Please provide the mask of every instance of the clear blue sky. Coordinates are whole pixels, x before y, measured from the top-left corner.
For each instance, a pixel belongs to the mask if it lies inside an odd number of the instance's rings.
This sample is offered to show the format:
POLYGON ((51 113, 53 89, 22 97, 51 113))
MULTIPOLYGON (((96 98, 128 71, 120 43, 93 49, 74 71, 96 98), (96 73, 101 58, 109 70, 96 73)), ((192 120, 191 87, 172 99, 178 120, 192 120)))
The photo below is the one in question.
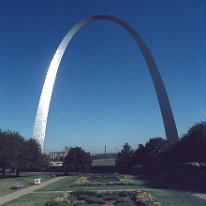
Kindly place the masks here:
MULTIPOLYGON (((54 53, 63 37, 74 24, 86 17, 99 14, 107 14, 116 16, 124 20, 136 29, 150 49, 158 66, 167 90, 180 136, 184 133, 196 122, 206 119, 206 0, 113 0, 109 1, 93 0, 0 0, 0 124, 0 128, 18 131, 26 138, 31 138, 33 133, 33 127, 39 98, 48 67, 54 53)), ((106 21, 97 21, 86 26, 78 32, 67 49, 60 66, 55 85, 49 115, 45 143, 45 152, 62 150, 66 146, 81 146, 86 150, 92 152, 103 152, 106 144, 109 152, 119 150, 126 141, 135 149, 140 143, 145 143, 149 138, 158 136, 165 137, 165 133, 157 100, 150 75, 140 51, 126 31, 116 24, 106 21)))

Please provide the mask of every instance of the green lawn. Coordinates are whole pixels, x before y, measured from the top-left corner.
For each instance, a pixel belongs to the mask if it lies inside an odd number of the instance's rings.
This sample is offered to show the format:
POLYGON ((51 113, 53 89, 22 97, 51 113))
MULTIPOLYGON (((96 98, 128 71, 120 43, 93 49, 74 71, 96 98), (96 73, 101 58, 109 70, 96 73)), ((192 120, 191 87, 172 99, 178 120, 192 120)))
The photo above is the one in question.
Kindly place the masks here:
POLYGON ((5 206, 44 206, 46 202, 53 199, 57 194, 58 193, 32 193, 21 197, 17 199, 4 204, 2 205, 5 206))
MULTIPOLYGON (((180 192, 171 190, 157 189, 144 189, 148 192, 155 197, 166 206, 204 206, 206 205, 206 201, 196 197, 184 192, 180 192)), ((35 193, 29 194, 10 202, 3 205, 4 206, 44 206, 45 202, 46 202, 53 199, 58 193, 54 193, 50 192, 51 193, 35 193)))
POLYGON ((109 166, 115 166, 115 158, 106 158, 106 161, 103 157, 103 159, 96 159, 92 161, 92 166, 106 166, 104 165, 109 166))
MULTIPOLYGON (((142 189, 148 192, 155 197, 166 206, 206 206, 206 201, 199 198, 193 196, 188 193, 180 191, 164 189, 160 189, 150 188, 145 185, 145 181, 134 177, 133 179, 134 183, 133 185, 119 185, 113 186, 115 185, 105 186, 73 186, 74 181, 78 179, 81 175, 77 175, 75 176, 69 176, 55 183, 49 185, 37 191, 37 193, 32 193, 5 204, 2 206, 44 206, 44 203, 50 200, 56 196, 60 191, 83 190, 113 190, 118 189, 116 190, 123 189, 121 190, 128 189, 137 188, 142 189)), ((30 177, 34 177, 32 179, 38 174, 34 174, 34 176, 30 175, 30 177)), ((130 177, 132 176, 127 176, 130 177)))
POLYGON ((172 190, 160 189, 153 189, 148 191, 150 194, 154 196, 161 202, 166 206, 205 206, 206 204, 206 200, 201 199, 197 197, 191 195, 185 192, 176 191, 172 190))
POLYGON ((28 173, 20 173, 20 177, 13 176, 9 176, 4 178, 0 178, 0 196, 2 196, 10 193, 15 191, 15 190, 11 188, 18 184, 19 186, 20 184, 22 189, 23 188, 33 185, 34 181, 34 179, 41 178, 45 180, 47 180, 51 178, 51 177, 50 173, 30 173, 26 172, 28 173))
POLYGON ((38 190, 39 191, 64 191, 71 190, 75 189, 70 185, 79 177, 77 176, 69 176, 59 181, 49 185, 45 187, 38 190))
MULTIPOLYGON (((133 184, 131 185, 110 185, 84 186, 73 186, 73 183, 81 176, 69 176, 65 178, 64 179, 49 185, 43 188, 39 189, 39 191, 64 191, 83 190, 113 190, 118 189, 116 190, 123 189, 130 189, 145 188, 143 180, 135 179, 133 180, 133 184)), ((129 175, 124 175, 130 177, 132 177, 129 175)), ((82 176, 84 176, 83 174, 82 176)))
POLYGON ((193 196, 185 192, 163 189, 156 189, 145 186, 145 181, 140 179, 134 178, 134 183, 133 185, 129 185, 103 186, 72 186, 73 182, 80 176, 68 176, 68 177, 55 183, 45 187, 39 190, 40 191, 60 191, 81 190, 113 190, 118 189, 116 190, 123 189, 132 189, 137 188, 142 189, 148 192, 152 195, 154 196, 164 204, 164 206, 204 206, 206 205, 206 201, 199 198, 193 196))

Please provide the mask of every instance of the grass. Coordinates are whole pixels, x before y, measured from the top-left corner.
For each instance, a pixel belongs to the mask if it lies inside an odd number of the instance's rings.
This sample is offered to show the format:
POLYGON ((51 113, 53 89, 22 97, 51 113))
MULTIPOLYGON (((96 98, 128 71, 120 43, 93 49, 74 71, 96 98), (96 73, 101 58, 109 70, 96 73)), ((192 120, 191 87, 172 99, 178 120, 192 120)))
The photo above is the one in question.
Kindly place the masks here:
MULTIPOLYGON (((142 185, 144 185, 144 181, 142 180, 134 179, 132 185, 103 185, 85 186, 75 186, 73 185, 74 183, 80 176, 67 176, 69 177, 65 178, 64 179, 49 185, 45 187, 38 190, 39 191, 64 191, 83 190, 113 190, 117 189, 118 190, 125 189, 129 189, 146 188, 142 185)), ((132 178, 132 176, 128 175, 124 175, 128 177, 128 178, 132 178)), ((86 176, 88 176, 87 174, 86 176)))
MULTIPOLYGON (((206 201, 199 198, 193 196, 187 193, 178 191, 161 189, 146 189, 144 190, 148 192, 155 197, 166 206, 204 206, 206 205, 206 201)), ((35 193, 27 195, 24 196, 14 201, 12 201, 3 205, 4 206, 44 206, 44 203, 48 201, 53 199, 58 193, 53 193, 49 192, 51 193, 35 193)))
POLYGON ((30 173, 26 172, 28 173, 20 173, 20 177, 16 177, 15 175, 6 176, 5 178, 0 178, 0 196, 2 196, 13 192, 17 190, 15 190, 11 188, 17 185, 17 184, 22 186, 20 187, 23 188, 30 186, 34 184, 34 179, 41 178, 45 180, 47 180, 51 178, 51 173, 44 173, 44 176, 43 173, 30 173))
POLYGON ((134 177, 133 180, 134 184, 132 185, 123 185, 100 186, 79 186, 75 187, 71 185, 77 180, 79 176, 69 176, 69 177, 47 186, 39 190, 40 191, 61 191, 82 190, 116 190, 133 189, 137 188, 142 189, 149 192, 150 193, 166 206, 204 206, 206 205, 206 201, 199 198, 193 196, 183 191, 179 191, 163 189, 157 189, 146 186, 146 181, 134 177))
POLYGON ((115 166, 115 158, 106 158, 106 161, 103 157, 103 159, 94 159, 92 162, 92 166, 115 166))
POLYGON ((52 184, 49 184, 49 185, 38 190, 39 191, 69 191, 75 189, 72 186, 73 183, 76 179, 77 181, 78 176, 68 176, 68 177, 61 180, 52 184))
MULTIPOLYGON (((127 185, 95 186, 73 186, 73 184, 81 175, 76 175, 74 176, 69 176, 55 183, 49 185, 41 189, 36 193, 32 193, 5 204, 2 206, 44 206, 44 203, 48 201, 53 199, 59 192, 57 191, 90 190, 120 190, 136 188, 142 189, 148 192, 155 197, 166 206, 206 206, 206 201, 199 198, 193 196, 188 193, 181 191, 165 189, 157 189, 149 187, 145 180, 138 178, 133 177, 134 185, 127 185), (51 192, 56 191, 58 192, 51 192)), ((27 181, 28 184, 32 183, 34 178, 39 177, 40 173, 33 173, 31 174, 25 174, 25 176, 18 179, 17 180, 27 181)), ((15 183, 14 178, 9 178, 5 179, 0 179, 0 188, 3 189, 5 188, 3 187, 10 183, 6 183, 12 181, 15 183)), ((131 175, 127 177, 132 177, 131 175)))
POLYGON ((48 201, 52 200, 57 194, 58 193, 33 193, 26 195, 14 200, 7 203, 3 204, 3 206, 45 206, 45 203, 48 201))
POLYGON ((188 193, 179 191, 160 189, 151 189, 153 190, 149 190, 149 193, 154 196, 161 202, 166 206, 205 206, 206 204, 206 200, 201 199, 191 195, 188 193))

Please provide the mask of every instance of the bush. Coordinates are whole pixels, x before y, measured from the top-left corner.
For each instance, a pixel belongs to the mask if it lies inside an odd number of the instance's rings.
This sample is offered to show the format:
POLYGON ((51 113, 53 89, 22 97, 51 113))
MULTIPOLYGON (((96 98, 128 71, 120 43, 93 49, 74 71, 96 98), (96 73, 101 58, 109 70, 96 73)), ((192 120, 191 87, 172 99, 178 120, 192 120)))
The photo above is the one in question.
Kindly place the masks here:
POLYGON ((93 204, 82 203, 77 205, 80 206, 102 206, 102 204, 92 203, 93 204))
POLYGON ((96 195, 95 196, 100 198, 101 197, 104 195, 101 193, 96 193, 96 195))
POLYGON ((114 200, 116 200, 117 196, 116 196, 112 194, 108 195, 103 195, 103 199, 107 201, 114 200))
POLYGON ((101 198, 94 197, 90 197, 86 199, 86 202, 89 204, 95 204, 93 203, 97 204, 95 203, 100 204, 104 204, 105 202, 105 200, 101 198))
POLYGON ((138 193, 136 197, 136 204, 140 206, 162 206, 162 205, 158 200, 148 193, 146 192, 141 191, 141 192, 138 193))
POLYGON ((115 203, 113 204, 121 203, 119 202, 124 202, 128 200, 128 198, 122 197, 117 197, 115 203))
POLYGON ((90 191, 75 191, 71 192, 71 195, 73 195, 77 197, 77 198, 82 195, 93 196, 97 195, 96 194, 96 192, 90 191))
POLYGON ((62 203, 53 201, 49 201, 47 202, 46 202, 45 206, 68 206, 68 203, 62 203))
POLYGON ((128 197, 129 196, 128 192, 124 191, 120 191, 122 192, 119 192, 119 196, 122 197, 128 197))
POLYGON ((45 206, 58 206, 56 205, 58 204, 53 201, 49 201, 45 203, 45 206))
POLYGON ((162 206, 162 204, 154 197, 147 192, 140 190, 136 190, 128 192, 124 191, 116 192, 108 192, 100 193, 92 191, 75 191, 70 193, 70 194, 66 192, 58 195, 55 197, 54 201, 50 201, 45 204, 45 206, 67 206, 71 205, 76 206, 101 206, 109 201, 113 200, 115 206, 162 206), (72 201, 75 200, 75 203, 72 201))
POLYGON ((113 204, 115 204, 115 206, 136 206, 136 204, 134 203, 135 202, 129 199, 122 199, 121 201, 117 201, 113 204))
POLYGON ((82 195, 79 195, 77 199, 80 200, 85 200, 91 197, 90 195, 80 194, 82 195))

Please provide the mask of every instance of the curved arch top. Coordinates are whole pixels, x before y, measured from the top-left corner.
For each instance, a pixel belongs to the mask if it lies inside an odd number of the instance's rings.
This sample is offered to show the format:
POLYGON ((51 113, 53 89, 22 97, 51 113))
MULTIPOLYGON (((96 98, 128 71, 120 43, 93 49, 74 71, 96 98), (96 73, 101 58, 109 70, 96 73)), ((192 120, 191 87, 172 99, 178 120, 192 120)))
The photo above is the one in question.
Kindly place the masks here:
POLYGON ((148 48, 139 35, 133 28, 124 21, 116 17, 107 15, 97 15, 86 18, 82 20, 71 28, 62 41, 56 51, 53 57, 48 70, 40 98, 35 121, 34 127, 33 138, 37 139, 42 149, 43 147, 45 136, 47 121, 49 109, 54 84, 56 76, 61 60, 66 49, 69 43, 75 34, 84 26, 88 24, 93 21, 100 20, 108 20, 114 22, 118 24, 128 31, 128 32, 133 38, 139 47, 143 55, 146 62, 152 78, 158 100, 161 112, 165 130, 166 136, 168 141, 171 142, 177 141, 179 139, 176 126, 167 93, 160 74, 153 58, 148 48))

